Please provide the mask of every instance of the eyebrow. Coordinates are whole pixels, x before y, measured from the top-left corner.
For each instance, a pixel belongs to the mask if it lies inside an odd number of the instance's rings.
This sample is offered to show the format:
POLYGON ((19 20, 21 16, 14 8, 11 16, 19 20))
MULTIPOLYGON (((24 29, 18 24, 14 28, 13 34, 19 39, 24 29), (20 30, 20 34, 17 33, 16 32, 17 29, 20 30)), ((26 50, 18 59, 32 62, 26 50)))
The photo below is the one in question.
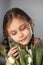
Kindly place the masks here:
MULTIPOLYGON (((17 31, 13 30, 11 31, 10 32, 10 33, 15 32, 17 31)), ((18 27, 20 28, 22 25, 26 25, 24 24, 26 23, 22 24, 18 27)))
POLYGON ((19 29, 22 25, 25 25, 25 23, 21 25, 20 25, 19 29))
POLYGON ((17 31, 14 30, 10 31, 11 35, 14 31, 15 32, 17 31))

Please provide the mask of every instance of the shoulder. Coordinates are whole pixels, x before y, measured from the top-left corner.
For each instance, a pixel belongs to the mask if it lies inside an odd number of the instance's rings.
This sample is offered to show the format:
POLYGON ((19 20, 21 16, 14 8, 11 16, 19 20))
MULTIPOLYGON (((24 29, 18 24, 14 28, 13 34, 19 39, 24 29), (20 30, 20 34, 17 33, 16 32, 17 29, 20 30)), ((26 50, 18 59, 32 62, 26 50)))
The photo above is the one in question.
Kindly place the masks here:
POLYGON ((43 40, 39 38, 36 38, 35 36, 34 41, 34 48, 35 46, 41 44, 39 45, 43 46, 43 40))
POLYGON ((34 43, 38 43, 40 39, 41 38, 34 37, 34 43))
POLYGON ((35 46, 39 43, 40 39, 41 38, 34 37, 34 46, 35 46))
POLYGON ((41 64, 42 65, 41 63, 43 63, 43 40, 42 40, 39 38, 34 38, 34 42, 35 48, 34 46, 35 51, 36 55, 35 53, 36 57, 36 60, 39 61, 38 64, 39 65, 41 64))

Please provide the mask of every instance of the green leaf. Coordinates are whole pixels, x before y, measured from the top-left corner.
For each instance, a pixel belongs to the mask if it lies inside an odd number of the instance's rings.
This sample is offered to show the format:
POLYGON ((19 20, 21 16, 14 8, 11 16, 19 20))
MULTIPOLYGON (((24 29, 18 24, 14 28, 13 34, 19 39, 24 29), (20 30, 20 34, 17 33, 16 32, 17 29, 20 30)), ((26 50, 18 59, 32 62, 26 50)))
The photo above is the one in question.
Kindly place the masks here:
POLYGON ((20 61, 21 65, 26 65, 24 61, 24 58, 22 52, 23 54, 23 50, 19 50, 20 57, 20 61))

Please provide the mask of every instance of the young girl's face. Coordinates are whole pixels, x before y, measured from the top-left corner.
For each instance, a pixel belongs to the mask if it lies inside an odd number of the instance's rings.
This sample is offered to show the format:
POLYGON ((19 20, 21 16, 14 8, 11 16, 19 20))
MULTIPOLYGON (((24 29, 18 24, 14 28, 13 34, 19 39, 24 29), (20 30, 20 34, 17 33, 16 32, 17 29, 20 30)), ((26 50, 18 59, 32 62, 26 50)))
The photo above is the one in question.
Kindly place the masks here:
POLYGON ((30 23, 28 23, 24 20, 23 19, 13 18, 12 23, 11 21, 10 25, 8 25, 7 29, 8 33, 11 38, 12 39, 16 42, 23 45, 27 45, 31 38, 32 37, 30 27, 32 27, 28 24, 30 23))

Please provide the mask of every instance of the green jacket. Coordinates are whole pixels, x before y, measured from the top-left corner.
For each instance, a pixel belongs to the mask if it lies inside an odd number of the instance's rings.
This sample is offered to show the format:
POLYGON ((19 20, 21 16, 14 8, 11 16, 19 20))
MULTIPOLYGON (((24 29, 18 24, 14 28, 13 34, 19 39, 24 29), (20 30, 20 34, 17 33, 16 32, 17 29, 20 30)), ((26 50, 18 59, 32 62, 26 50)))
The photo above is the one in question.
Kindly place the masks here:
POLYGON ((36 46, 34 50, 35 54, 34 52, 35 59, 34 57, 35 62, 34 65, 43 65, 43 40, 40 40, 38 44, 36 46))

